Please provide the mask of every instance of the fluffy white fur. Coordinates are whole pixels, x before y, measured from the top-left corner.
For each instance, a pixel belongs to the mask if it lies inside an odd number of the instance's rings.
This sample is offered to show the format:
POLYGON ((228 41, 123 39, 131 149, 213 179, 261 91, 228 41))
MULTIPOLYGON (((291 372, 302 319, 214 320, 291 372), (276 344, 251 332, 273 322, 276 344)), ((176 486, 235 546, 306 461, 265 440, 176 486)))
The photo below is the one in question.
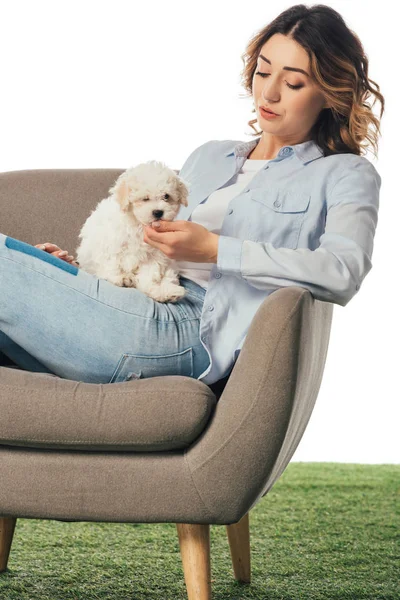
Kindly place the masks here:
POLYGON ((159 302, 175 302, 186 294, 185 288, 179 285, 178 273, 175 261, 166 256, 162 251, 143 241, 143 225, 148 225, 159 219, 173 221, 182 205, 187 206, 188 189, 186 183, 172 170, 163 163, 156 161, 151 161, 138 165, 123 172, 109 191, 110 196, 100 201, 84 224, 79 234, 81 241, 76 251, 77 259, 81 268, 90 273, 121 287, 135 287, 159 302))

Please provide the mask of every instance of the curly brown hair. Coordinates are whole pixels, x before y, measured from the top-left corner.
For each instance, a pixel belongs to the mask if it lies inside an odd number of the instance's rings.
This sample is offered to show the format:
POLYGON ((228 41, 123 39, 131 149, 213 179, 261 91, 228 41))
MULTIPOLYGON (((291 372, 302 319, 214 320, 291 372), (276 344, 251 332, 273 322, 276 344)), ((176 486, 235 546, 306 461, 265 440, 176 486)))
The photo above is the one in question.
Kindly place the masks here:
MULTIPOLYGON (((351 153, 360 155, 371 143, 376 157, 378 149, 378 135, 380 136, 380 120, 383 114, 385 101, 378 84, 368 77, 368 59, 361 42, 356 34, 348 28, 341 15, 329 6, 321 4, 308 7, 302 3, 291 7, 280 14, 251 39, 241 57, 245 66, 241 74, 243 87, 252 95, 252 82, 259 52, 268 39, 277 33, 286 35, 302 46, 309 56, 311 76, 325 95, 330 107, 321 111, 311 131, 311 138, 323 149, 324 156, 340 153, 351 153), (372 109, 378 98, 381 104, 380 118, 374 115, 372 109), (367 101, 372 93, 375 97, 372 107, 367 101), (365 138, 367 143, 361 144, 365 138)), ((262 133, 254 128, 257 118, 247 123, 255 132, 248 135, 257 136, 262 133)))

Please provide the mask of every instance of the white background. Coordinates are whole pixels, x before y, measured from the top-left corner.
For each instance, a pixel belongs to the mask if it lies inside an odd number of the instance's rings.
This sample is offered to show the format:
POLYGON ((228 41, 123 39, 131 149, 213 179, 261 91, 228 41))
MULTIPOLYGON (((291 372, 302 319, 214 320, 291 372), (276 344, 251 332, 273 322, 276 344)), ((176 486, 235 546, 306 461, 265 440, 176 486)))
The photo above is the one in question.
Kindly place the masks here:
MULTIPOLYGON (((51 168, 125 168, 151 159, 160 160, 178 170, 194 148, 211 139, 252 139, 247 122, 255 117, 252 100, 241 86, 242 54, 251 36, 294 3, 257 1, 245 2, 203 0, 197 3, 171 0, 167 2, 99 1, 2 1, 1 62, 1 124, 0 171, 51 168)), ((397 41, 396 20, 390 18, 390 3, 362 1, 324 2, 341 13, 349 27, 359 35, 369 59, 369 77, 378 83, 386 101, 377 162, 372 154, 367 155, 382 177, 379 219, 371 270, 358 293, 346 307, 335 305, 328 357, 318 400, 305 434, 292 460, 296 461, 330 461, 360 463, 400 463, 399 428, 400 329, 399 325, 398 244, 394 245, 400 217, 397 164, 399 132, 398 113, 394 90, 400 74, 388 65, 397 57, 389 53, 387 40, 397 41)), ((380 105, 377 101, 373 111, 379 115, 380 105)))

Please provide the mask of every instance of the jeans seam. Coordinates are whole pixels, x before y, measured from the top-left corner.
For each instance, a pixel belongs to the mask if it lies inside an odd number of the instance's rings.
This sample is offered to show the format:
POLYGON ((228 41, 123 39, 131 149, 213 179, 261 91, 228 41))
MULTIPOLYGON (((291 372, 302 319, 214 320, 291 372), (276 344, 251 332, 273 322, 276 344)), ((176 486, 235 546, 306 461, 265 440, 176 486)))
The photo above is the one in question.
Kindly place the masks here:
MULTIPOLYGON (((155 321, 160 323, 173 324, 177 325, 177 321, 162 320, 156 319, 152 317, 147 317, 123 310, 124 309, 117 308, 87 294, 69 285, 51 277, 34 269, 29 266, 19 262, 11 258, 0 256, 0 260, 8 260, 24 267, 40 275, 45 277, 78 293, 90 299, 103 305, 128 315, 137 317, 151 321, 155 321)), ((184 319, 178 322, 187 321, 198 320, 198 317, 188 318, 186 314, 184 319)))

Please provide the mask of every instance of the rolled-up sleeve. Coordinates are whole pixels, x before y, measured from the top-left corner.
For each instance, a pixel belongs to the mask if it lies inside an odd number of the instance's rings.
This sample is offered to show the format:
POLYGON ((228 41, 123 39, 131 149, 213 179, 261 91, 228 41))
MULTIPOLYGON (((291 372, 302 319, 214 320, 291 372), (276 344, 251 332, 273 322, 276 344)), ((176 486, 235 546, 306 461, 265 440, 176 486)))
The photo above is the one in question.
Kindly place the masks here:
POLYGON ((320 244, 316 249, 300 248, 295 249, 283 248, 275 248, 270 242, 257 242, 220 235, 218 246, 217 267, 223 273, 234 274, 245 279, 247 283, 261 290, 274 290, 278 288, 296 285, 310 290, 315 298, 345 306, 358 291, 364 278, 372 268, 372 257, 375 232, 378 220, 379 198, 381 178, 374 166, 368 159, 359 156, 360 160, 349 168, 344 170, 328 190, 327 196, 325 229, 319 240, 320 244))

